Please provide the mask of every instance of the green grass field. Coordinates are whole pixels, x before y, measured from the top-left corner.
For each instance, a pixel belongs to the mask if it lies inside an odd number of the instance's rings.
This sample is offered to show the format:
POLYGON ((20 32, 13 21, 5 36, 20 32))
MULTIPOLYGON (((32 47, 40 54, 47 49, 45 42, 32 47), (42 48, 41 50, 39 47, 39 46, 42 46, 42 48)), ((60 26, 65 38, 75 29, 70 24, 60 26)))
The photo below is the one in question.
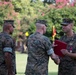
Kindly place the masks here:
MULTIPOLYGON (((16 64, 17 74, 15 75, 26 75, 24 73, 26 68, 27 58, 27 54, 24 54, 16 53, 16 64)), ((50 57, 49 63, 48 67, 49 65, 48 70, 49 75, 57 75, 58 67, 51 59, 50 57)))

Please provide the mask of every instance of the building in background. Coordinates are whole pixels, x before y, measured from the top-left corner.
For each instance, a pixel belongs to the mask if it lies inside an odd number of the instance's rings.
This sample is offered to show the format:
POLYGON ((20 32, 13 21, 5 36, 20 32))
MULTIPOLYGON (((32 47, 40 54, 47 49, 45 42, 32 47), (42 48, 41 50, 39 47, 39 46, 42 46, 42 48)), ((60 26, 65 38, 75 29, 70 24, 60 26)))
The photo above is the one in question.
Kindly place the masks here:
POLYGON ((61 8, 67 5, 75 6, 74 5, 76 4, 76 0, 40 0, 43 1, 46 3, 50 4, 55 3, 55 5, 59 6, 57 7, 60 8, 61 8))

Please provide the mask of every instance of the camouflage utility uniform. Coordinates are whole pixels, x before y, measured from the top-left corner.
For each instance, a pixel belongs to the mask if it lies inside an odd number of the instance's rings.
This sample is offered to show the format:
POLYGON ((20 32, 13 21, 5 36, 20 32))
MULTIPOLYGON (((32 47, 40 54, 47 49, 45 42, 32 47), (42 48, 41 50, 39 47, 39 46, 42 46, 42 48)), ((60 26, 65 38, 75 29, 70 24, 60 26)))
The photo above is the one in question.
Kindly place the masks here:
POLYGON ((4 32, 0 33, 0 75, 9 75, 7 73, 7 69, 5 61, 4 53, 7 52, 11 53, 12 55, 12 65, 13 63, 12 67, 14 73, 16 68, 15 61, 15 53, 14 49, 15 51, 15 46, 14 42, 12 38, 8 33, 4 32))
POLYGON ((31 35, 28 39, 27 43, 28 49, 28 57, 26 70, 25 74, 26 72, 26 75, 48 75, 48 65, 49 55, 51 54, 50 50, 51 48, 51 44, 49 39, 41 34, 37 32, 36 33, 31 35))
MULTIPOLYGON (((61 58, 60 57, 60 61, 59 68, 58 75, 76 75, 76 59, 66 56, 61 58)), ((68 46, 67 45, 67 49, 69 52, 76 53, 76 35, 72 36, 74 37, 69 37, 69 38, 66 36, 64 36, 60 39, 65 42, 66 42, 68 46)))

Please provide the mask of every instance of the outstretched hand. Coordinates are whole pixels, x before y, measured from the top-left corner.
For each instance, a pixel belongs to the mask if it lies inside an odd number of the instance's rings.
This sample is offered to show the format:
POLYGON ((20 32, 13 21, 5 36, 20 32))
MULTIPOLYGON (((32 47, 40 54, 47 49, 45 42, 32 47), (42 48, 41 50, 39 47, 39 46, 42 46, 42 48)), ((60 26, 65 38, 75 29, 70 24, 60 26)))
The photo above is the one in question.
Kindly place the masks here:
POLYGON ((63 49, 61 50, 62 54, 67 55, 68 55, 69 51, 68 53, 68 50, 63 49))
POLYGON ((57 66, 60 62, 60 60, 58 56, 56 54, 56 58, 54 60, 55 64, 57 64, 57 66))
POLYGON ((52 44, 52 47, 56 47, 58 45, 52 44))
POLYGON ((52 54, 51 58, 52 58, 56 65, 57 64, 58 65, 60 63, 60 59, 59 58, 56 54, 52 54))

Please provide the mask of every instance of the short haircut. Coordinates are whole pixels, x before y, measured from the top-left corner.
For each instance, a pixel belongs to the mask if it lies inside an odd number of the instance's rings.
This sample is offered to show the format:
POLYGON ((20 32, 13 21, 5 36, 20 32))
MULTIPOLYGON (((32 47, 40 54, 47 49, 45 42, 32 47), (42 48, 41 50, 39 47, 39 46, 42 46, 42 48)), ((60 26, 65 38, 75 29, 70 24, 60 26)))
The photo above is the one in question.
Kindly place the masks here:
POLYGON ((44 20, 36 20, 36 23, 44 24, 46 26, 48 25, 46 23, 48 22, 44 20))
POLYGON ((14 20, 4 20, 4 25, 6 25, 10 24, 14 27, 15 27, 14 24, 14 20))

